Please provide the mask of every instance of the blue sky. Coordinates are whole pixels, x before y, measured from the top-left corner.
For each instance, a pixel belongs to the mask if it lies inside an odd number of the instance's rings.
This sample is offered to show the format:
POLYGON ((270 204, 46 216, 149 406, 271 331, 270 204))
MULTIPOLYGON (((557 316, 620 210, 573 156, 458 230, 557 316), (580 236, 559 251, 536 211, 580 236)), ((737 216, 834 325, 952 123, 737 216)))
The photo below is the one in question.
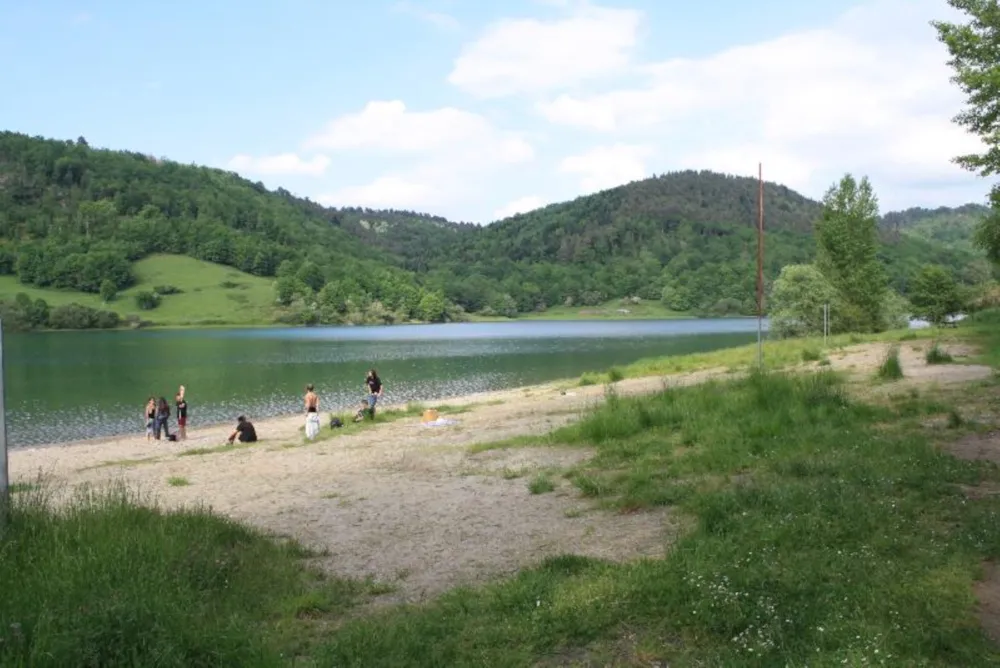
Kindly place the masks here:
POLYGON ((413 209, 478 223, 666 171, 693 168, 754 175, 760 160, 768 177, 816 198, 845 171, 870 175, 885 209, 981 202, 988 184, 948 162, 953 155, 976 149, 977 143, 950 122, 962 103, 928 20, 951 17, 943 0, 775 0, 706 2, 535 0, 489 3, 466 0, 389 0, 384 2, 180 0, 168 3, 38 0, 34 3, 0 2, 0 60, 17 66, 0 69, 0 128, 59 138, 85 137, 94 146, 134 150, 187 162, 223 167, 328 204, 413 209))

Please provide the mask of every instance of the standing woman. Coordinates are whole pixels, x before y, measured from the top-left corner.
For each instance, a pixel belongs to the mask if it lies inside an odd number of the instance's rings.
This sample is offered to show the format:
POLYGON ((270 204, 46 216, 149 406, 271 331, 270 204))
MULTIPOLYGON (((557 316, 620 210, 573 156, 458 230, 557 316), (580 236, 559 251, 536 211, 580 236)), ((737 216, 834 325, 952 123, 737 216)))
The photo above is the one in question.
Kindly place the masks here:
POLYGON ((181 440, 186 440, 187 404, 185 397, 185 387, 181 385, 175 398, 175 403, 177 412, 178 438, 181 440))
POLYGON ((372 419, 374 419, 375 415, 376 404, 383 394, 384 386, 375 369, 373 368, 368 371, 365 382, 369 393, 368 400, 369 412, 372 419))
POLYGON ((154 397, 150 396, 145 407, 145 419, 147 442, 154 436, 154 425, 156 417, 156 411, 157 405, 154 397))
POLYGON ((314 439, 318 436, 320 429, 320 421, 318 411, 319 398, 315 392, 313 383, 306 385, 305 404, 306 417, 305 428, 306 437, 310 440, 314 439))
POLYGON ((155 436, 158 441, 161 436, 161 430, 169 440, 171 436, 168 423, 170 414, 170 408, 165 398, 161 396, 157 408, 156 415, 155 436))

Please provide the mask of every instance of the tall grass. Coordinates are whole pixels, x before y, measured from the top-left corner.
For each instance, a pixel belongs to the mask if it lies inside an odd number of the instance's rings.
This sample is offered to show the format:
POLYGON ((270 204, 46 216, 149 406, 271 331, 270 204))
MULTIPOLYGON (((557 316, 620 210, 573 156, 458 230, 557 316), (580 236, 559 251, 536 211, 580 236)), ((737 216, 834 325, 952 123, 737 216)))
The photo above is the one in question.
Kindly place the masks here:
POLYGON ((971 622, 970 588, 982 559, 1000 555, 1000 500, 990 499, 970 505, 953 485, 1000 477, 996 471, 941 454, 927 442, 924 431, 884 427, 902 419, 893 407, 872 408, 850 400, 835 374, 819 373, 797 376, 753 374, 743 380, 670 390, 646 398, 614 397, 587 418, 554 434, 554 440, 597 447, 597 457, 574 473, 580 491, 625 511, 670 504, 694 522, 665 558, 621 565, 568 556, 555 558, 508 581, 479 590, 459 589, 422 608, 406 608, 350 622, 336 632, 317 658, 323 666, 552 665, 832 666, 837 665, 995 665, 1000 656, 971 622))
POLYGON ((311 555, 295 543, 280 544, 251 529, 199 509, 167 513, 141 505, 144 500, 120 485, 104 490, 82 492, 58 510, 48 503, 42 487, 13 495, 9 526, 0 536, 0 666, 62 667, 67 666, 278 666, 284 663, 280 654, 303 649, 310 632, 305 616, 330 617, 343 612, 362 600, 368 585, 330 578, 307 568, 302 560, 311 555))
POLYGON ((899 355, 900 353, 898 345, 891 345, 887 351, 881 363, 876 372, 877 378, 888 381, 895 381, 903 378, 904 374, 899 355))
POLYGON ((947 364, 953 362, 953 357, 939 345, 939 342, 935 341, 926 353, 925 358, 927 364, 947 364))

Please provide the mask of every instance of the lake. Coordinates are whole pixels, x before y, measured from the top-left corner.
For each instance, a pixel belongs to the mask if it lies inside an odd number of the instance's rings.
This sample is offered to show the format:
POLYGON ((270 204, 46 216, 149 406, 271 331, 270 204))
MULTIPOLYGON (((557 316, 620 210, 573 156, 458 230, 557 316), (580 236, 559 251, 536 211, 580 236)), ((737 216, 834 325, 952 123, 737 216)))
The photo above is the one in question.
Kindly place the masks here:
POLYGON ((679 355, 745 344, 756 339, 755 318, 642 321, 538 321, 405 326, 65 332, 10 334, 4 338, 9 445, 13 447, 144 432, 143 408, 148 395, 164 396, 171 402, 178 385, 186 385, 189 405, 189 427, 233 421, 241 413, 255 420, 300 411, 304 384, 315 383, 324 409, 354 407, 363 396, 362 385, 366 369, 375 365, 386 385, 386 404, 437 399, 567 378, 652 356, 679 355))

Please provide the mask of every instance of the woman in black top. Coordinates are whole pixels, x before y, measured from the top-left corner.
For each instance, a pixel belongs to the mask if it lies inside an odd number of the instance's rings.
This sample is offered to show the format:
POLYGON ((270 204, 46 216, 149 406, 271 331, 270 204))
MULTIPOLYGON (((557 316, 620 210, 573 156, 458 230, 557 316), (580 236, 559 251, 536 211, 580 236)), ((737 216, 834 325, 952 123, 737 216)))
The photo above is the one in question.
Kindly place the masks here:
POLYGON ((171 437, 169 430, 168 422, 170 414, 170 410, 169 405, 164 397, 160 397, 158 405, 156 415, 155 438, 160 441, 161 435, 161 429, 168 439, 171 437))
POLYGON ((372 419, 374 419, 376 405, 378 401, 383 395, 384 387, 382 382, 374 368, 368 371, 365 382, 369 393, 368 400, 369 412, 372 419))

